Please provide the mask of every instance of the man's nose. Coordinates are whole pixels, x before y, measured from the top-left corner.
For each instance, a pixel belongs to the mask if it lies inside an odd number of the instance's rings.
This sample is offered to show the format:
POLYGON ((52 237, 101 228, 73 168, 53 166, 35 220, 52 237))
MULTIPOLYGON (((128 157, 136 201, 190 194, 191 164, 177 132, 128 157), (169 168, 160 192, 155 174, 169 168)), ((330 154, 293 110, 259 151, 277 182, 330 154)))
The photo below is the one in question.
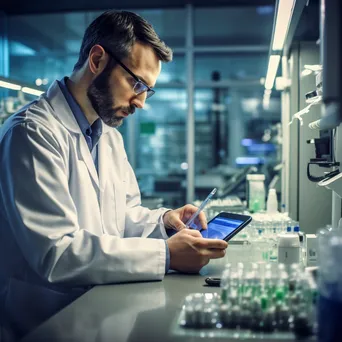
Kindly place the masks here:
POLYGON ((145 104, 146 98, 147 93, 145 92, 135 96, 132 101, 132 105, 139 109, 143 108, 145 104))

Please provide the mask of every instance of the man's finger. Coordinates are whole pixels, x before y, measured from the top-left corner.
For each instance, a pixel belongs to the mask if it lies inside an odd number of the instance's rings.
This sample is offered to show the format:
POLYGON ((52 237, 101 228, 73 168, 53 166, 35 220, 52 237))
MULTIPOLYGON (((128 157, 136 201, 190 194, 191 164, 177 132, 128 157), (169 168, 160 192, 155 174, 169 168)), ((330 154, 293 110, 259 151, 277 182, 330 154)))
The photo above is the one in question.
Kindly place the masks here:
POLYGON ((192 229, 184 229, 184 233, 185 232, 190 235, 195 237, 199 237, 201 238, 200 240, 204 239, 203 238, 201 234, 198 230, 192 229))
POLYGON ((170 215, 169 221, 169 225, 174 229, 177 231, 179 231, 185 228, 186 228, 186 226, 179 218, 174 215, 170 215))
POLYGON ((207 223, 206 214, 205 216, 204 212, 200 212, 200 213, 196 219, 195 218, 195 222, 198 226, 199 224, 203 229, 207 229, 207 223))
POLYGON ((180 231, 187 228, 185 224, 180 220, 175 220, 175 223, 173 225, 177 231, 180 231))
POLYGON ((226 241, 217 239, 208 239, 204 238, 198 240, 197 243, 200 248, 215 249, 225 249, 228 247, 228 243, 226 241))
POLYGON ((210 249, 209 251, 208 249, 208 254, 207 254, 210 259, 216 259, 224 257, 226 252, 226 249, 210 249))

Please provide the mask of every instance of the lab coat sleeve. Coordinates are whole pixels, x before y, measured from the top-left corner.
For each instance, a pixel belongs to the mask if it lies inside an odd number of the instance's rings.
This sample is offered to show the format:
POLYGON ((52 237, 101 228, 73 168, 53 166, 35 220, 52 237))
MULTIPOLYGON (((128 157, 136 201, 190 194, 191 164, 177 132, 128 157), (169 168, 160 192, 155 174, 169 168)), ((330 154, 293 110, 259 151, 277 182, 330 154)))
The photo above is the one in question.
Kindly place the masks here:
POLYGON ((77 212, 68 188, 68 179, 67 170, 68 160, 67 153, 47 127, 36 123, 25 121, 25 123, 18 124, 5 133, 0 142, 0 194, 6 204, 5 214, 10 224, 11 232, 14 236, 21 252, 31 268, 44 279, 52 283, 66 283, 78 286, 132 281, 153 280, 159 280, 163 278, 165 270, 165 241, 158 239, 146 239, 136 238, 124 239, 106 234, 99 236, 84 229, 78 225, 77 212))
POLYGON ((169 238, 166 232, 163 220, 163 215, 171 209, 161 208, 153 210, 141 206, 141 196, 137 181, 133 170, 126 158, 127 178, 127 184, 128 184, 126 196, 126 204, 125 237, 133 237, 135 236, 165 239, 169 238))

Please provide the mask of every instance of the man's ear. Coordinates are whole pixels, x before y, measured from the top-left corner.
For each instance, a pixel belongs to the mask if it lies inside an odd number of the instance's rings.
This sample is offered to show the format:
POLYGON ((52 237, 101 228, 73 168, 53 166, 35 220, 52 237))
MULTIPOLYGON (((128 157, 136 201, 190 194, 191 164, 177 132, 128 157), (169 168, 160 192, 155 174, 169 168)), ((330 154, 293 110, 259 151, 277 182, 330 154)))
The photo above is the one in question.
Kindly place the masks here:
POLYGON ((89 53, 88 61, 89 65, 89 68, 92 74, 96 76, 101 73, 105 68, 107 64, 109 61, 109 57, 101 45, 94 45, 91 49, 89 53))

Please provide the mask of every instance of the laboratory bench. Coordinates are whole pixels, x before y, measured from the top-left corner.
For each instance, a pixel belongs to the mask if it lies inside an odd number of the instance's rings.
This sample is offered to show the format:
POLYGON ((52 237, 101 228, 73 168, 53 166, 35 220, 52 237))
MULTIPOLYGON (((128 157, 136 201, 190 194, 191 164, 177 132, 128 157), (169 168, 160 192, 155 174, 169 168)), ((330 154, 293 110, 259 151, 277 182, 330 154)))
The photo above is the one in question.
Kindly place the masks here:
MULTIPOLYGON (((80 341, 85 342, 104 342, 108 341, 121 342, 146 342, 159 341, 163 342, 176 341, 230 341, 237 339, 207 338, 183 336, 175 334, 178 326, 177 322, 184 298, 188 294, 196 292, 219 292, 219 287, 210 287, 205 284, 205 279, 208 274, 191 275, 174 273, 166 275, 163 281, 132 283, 96 286, 27 335, 22 342, 37 342, 42 341, 57 342, 61 341, 66 342, 80 341)), ((276 340, 266 339, 270 342, 275 342, 276 340)), ((213 276, 218 274, 209 274, 213 276)))

